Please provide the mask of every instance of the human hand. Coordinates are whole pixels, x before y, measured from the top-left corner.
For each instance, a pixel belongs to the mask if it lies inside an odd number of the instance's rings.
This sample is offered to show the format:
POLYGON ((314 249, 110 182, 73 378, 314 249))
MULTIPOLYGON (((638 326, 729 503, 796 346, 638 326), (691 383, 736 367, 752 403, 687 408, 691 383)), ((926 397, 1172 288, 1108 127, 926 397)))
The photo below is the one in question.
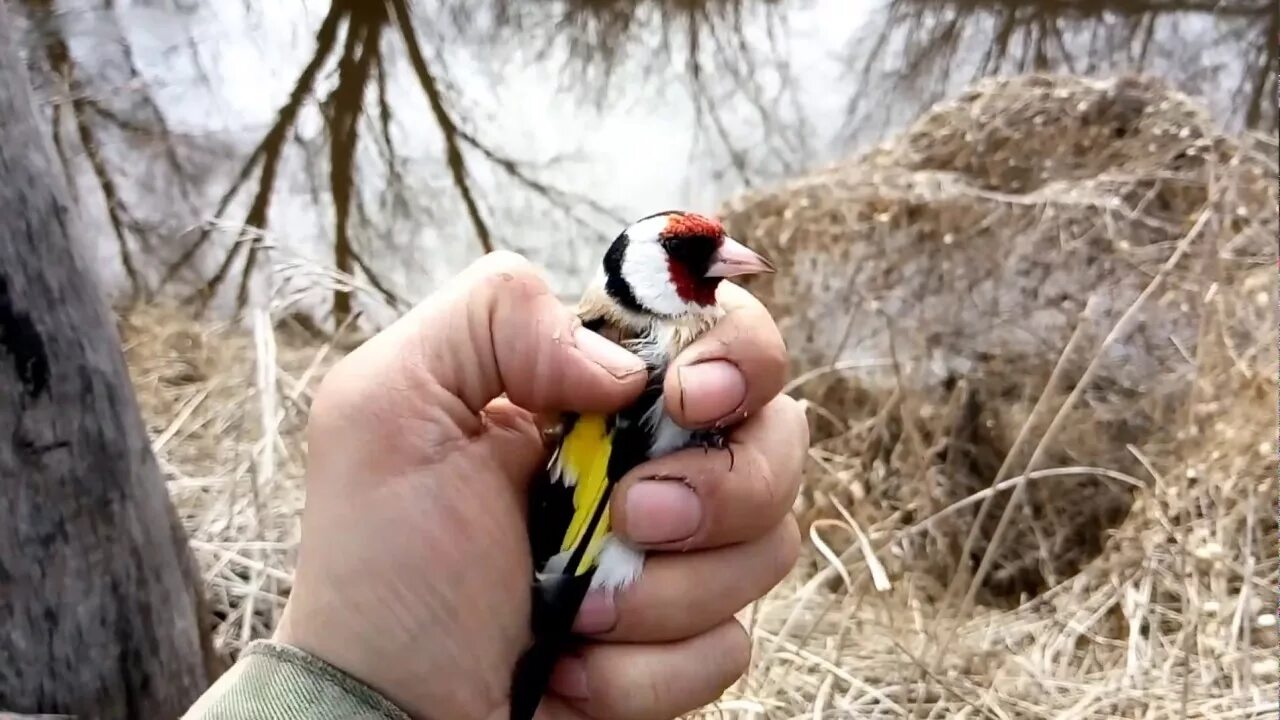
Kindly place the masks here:
MULTIPOLYGON (((530 562, 524 521, 526 485, 548 458, 534 414, 615 411, 640 394, 645 379, 640 359, 581 327, 532 266, 515 254, 495 253, 484 258, 331 369, 316 397, 309 429, 308 494, 294 590, 274 639, 306 650, 367 683, 415 717, 506 719, 512 667, 529 640, 530 562)), ((579 654, 561 661, 539 718, 669 718, 712 701, 746 669, 750 641, 732 615, 774 586, 794 564, 800 537, 790 511, 808 439, 804 415, 794 401, 778 394, 785 378, 785 349, 768 312, 743 289, 724 283, 719 294, 728 316, 675 360, 664 387, 668 410, 677 421, 692 427, 743 420, 731 435, 733 468, 726 452, 689 450, 643 464, 622 480, 611 505, 615 533, 652 551, 642 577, 614 600, 589 595, 576 628, 589 639, 579 654)))

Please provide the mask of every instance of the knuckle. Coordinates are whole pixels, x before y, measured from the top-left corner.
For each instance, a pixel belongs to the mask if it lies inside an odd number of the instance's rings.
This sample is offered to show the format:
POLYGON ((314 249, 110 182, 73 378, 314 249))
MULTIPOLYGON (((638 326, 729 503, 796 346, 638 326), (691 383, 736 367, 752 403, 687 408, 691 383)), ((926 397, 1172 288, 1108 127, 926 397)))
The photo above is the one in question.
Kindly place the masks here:
POLYGON ((496 250, 485 255, 475 261, 475 266, 491 272, 497 272, 503 270, 521 270, 531 268, 532 264, 528 259, 518 253, 508 250, 496 250))
POLYGON ((546 279, 537 266, 519 254, 509 251, 496 251, 476 260, 471 269, 477 277, 477 289, 498 300, 526 301, 532 298, 550 293, 546 279))
POLYGON ((725 531, 732 533, 731 527, 739 527, 744 524, 752 525, 760 510, 771 507, 774 492, 769 463, 760 449, 751 444, 741 445, 735 443, 733 447, 734 457, 732 469, 727 457, 717 457, 728 454, 723 451, 716 452, 706 461, 705 470, 689 478, 701 500, 712 514, 712 522, 725 531))
POLYGON ((810 425, 802 408, 797 404, 797 415, 796 426, 800 434, 801 443, 798 443, 797 452, 802 462, 808 451, 811 445, 810 425))
POLYGON ((763 310, 759 313, 752 313, 750 317, 741 317, 738 323, 738 334, 734 339, 736 343, 745 341, 750 343, 752 362, 758 367, 758 371, 765 377, 783 379, 788 371, 790 360, 784 341, 779 330, 770 315, 763 310))
POLYGON ((795 451, 798 455, 802 456, 806 454, 810 444, 810 434, 809 423, 803 405, 796 399, 788 395, 779 395, 778 400, 786 420, 797 431, 800 442, 796 444, 795 451))
POLYGON ((787 353, 780 334, 771 317, 765 313, 761 313, 757 316, 740 318, 735 324, 737 332, 734 338, 735 342, 749 341, 754 345, 753 349, 758 361, 771 371, 785 367, 787 362, 787 353))
POLYGON ((481 411, 481 419, 485 426, 494 429, 526 436, 532 440, 538 441, 539 436, 534 417, 531 413, 512 403, 506 402, 493 402, 481 411))
MULTIPOLYGON (((727 461, 721 462, 719 457, 706 457, 704 451, 696 448, 688 451, 689 466, 697 469, 686 477, 702 502, 712 507, 718 507, 729 499, 734 483, 730 481, 727 461), (704 456, 695 458, 694 452, 704 456)), ((742 457, 738 457, 738 462, 742 462, 742 457)), ((741 456, 741 451, 734 450, 741 456)), ((718 450, 715 455, 721 454, 718 450)))
POLYGON ((774 508, 779 505, 778 492, 769 461, 760 448, 750 444, 740 445, 734 444, 735 459, 731 471, 727 459, 713 458, 716 462, 715 468, 693 479, 695 488, 709 515, 706 532, 719 540, 745 541, 759 537, 777 520, 774 508))
POLYGON ((794 518, 789 513, 781 523, 774 528, 765 539, 761 540, 752 552, 753 557, 754 579, 749 588, 751 603, 768 593, 791 572, 800 553, 801 547, 801 538, 798 526, 794 518))
POLYGON ((774 400, 780 413, 784 415, 789 422, 802 425, 807 425, 803 407, 799 400, 790 395, 780 394, 774 400))
POLYGON ((500 301, 517 303, 522 307, 535 298, 549 293, 549 289, 541 276, 532 272, 517 272, 503 271, 489 275, 486 279, 487 290, 500 301))
POLYGON ((775 551, 772 558, 772 572, 771 587, 784 578, 793 568, 800 554, 802 543, 802 539, 798 524, 794 516, 789 514, 785 517, 778 534, 778 538, 775 544, 775 551))
POLYGON ((349 415, 360 401, 362 396, 358 387, 359 383, 353 372, 352 356, 348 356, 334 365, 322 378, 316 391, 310 410, 310 425, 323 424, 327 421, 349 415))
POLYGON ((724 687, 730 685, 749 670, 752 653, 752 645, 750 637, 745 628, 735 619, 730 619, 729 624, 725 652, 723 656, 728 675, 724 687))
POLYGON ((755 488, 754 496, 751 500, 759 505, 760 509, 772 508, 779 503, 779 489, 772 465, 761 450, 753 447, 746 454, 744 466, 751 477, 751 483, 743 483, 744 486, 755 488))
POLYGON ((789 368, 790 358, 784 340, 776 325, 769 318, 770 322, 761 324, 767 331, 762 354, 770 365, 770 369, 785 374, 789 368))

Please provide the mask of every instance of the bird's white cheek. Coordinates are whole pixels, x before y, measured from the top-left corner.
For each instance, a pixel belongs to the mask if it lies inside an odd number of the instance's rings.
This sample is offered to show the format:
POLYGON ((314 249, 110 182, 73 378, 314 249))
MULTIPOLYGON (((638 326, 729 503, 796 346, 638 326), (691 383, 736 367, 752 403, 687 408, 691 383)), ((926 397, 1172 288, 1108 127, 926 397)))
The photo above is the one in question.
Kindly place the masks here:
POLYGON ((628 246, 622 265, 622 273, 639 303, 651 312, 664 315, 675 316, 690 312, 694 308, 681 298, 671 280, 666 252, 658 242, 635 242, 628 246))

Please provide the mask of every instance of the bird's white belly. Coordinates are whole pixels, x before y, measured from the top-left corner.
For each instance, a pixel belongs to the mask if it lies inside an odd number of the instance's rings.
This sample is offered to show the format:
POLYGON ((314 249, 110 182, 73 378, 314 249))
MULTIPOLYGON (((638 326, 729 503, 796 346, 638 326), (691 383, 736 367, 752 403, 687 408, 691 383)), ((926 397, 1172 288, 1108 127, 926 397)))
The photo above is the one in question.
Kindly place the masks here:
POLYGON ((602 589, 614 591, 624 588, 638 579, 642 572, 645 556, 643 551, 630 547, 611 533, 606 538, 597 560, 597 566, 590 585, 591 590, 602 589))
POLYGON ((667 414, 660 404, 657 409, 657 419, 653 427, 653 441, 647 456, 651 459, 660 457, 685 447, 688 443, 692 434, 689 430, 680 426, 667 414))
MULTIPOLYGON (((598 560, 597 569, 591 583, 591 589, 619 590, 633 583, 642 573, 645 553, 626 544, 611 533, 606 539, 598 560)), ((653 441, 647 454, 648 458, 656 458, 686 447, 692 432, 677 424, 665 411, 660 403, 646 420, 652 423, 653 441)))

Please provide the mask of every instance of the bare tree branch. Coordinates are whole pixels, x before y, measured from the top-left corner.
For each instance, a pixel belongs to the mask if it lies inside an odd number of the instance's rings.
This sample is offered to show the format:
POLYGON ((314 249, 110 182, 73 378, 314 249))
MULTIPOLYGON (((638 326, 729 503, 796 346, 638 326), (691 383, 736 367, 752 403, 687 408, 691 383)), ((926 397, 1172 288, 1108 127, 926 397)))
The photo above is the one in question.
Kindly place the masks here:
MULTIPOLYGON (((126 231, 128 210, 104 161, 96 135, 87 117, 89 110, 87 99, 79 86, 76 63, 57 23, 49 22, 45 30, 43 46, 51 71, 61 84, 69 98, 68 102, 79 139, 84 149, 92 171, 103 193, 109 222, 116 237, 121 262, 130 283, 132 292, 145 294, 146 290, 133 259, 133 254, 126 231)), ((28 0, 31 10, 43 17, 52 19, 54 10, 50 0, 28 0)), ((71 167, 66 164, 66 154, 54 125, 55 145, 70 179, 74 177, 71 167)))
POLYGON ((67 179, 67 185, 71 198, 75 201, 79 202, 79 190, 73 180, 73 170, 62 134, 62 116, 64 109, 64 103, 54 103, 52 107, 51 132, 54 148, 60 164, 67 179))
MULTIPOLYGON (((354 254, 350 237, 349 218, 355 182, 355 158, 358 141, 359 121, 363 113, 363 100, 371 69, 379 55, 378 48, 382 29, 388 20, 384 6, 373 4, 353 9, 349 22, 347 43, 339 62, 339 81, 326 103, 330 110, 330 183, 334 199, 335 219, 334 259, 337 270, 347 275, 353 274, 354 254)), ((336 325, 342 326, 351 312, 351 296, 348 288, 335 288, 333 310, 336 325)))
MULTIPOLYGON (((257 166, 262 166, 258 190, 243 225, 247 227, 265 228, 269 215, 269 205, 279 161, 282 154, 288 132, 295 122, 302 104, 310 94, 318 73, 334 47, 339 25, 345 14, 345 6, 340 2, 333 5, 317 33, 316 50, 296 82, 288 100, 278 113, 276 121, 253 152, 228 191, 221 199, 215 212, 215 218, 222 215, 257 166)), ((200 308, 205 308, 229 273, 233 263, 246 243, 236 242, 214 275, 198 293, 200 308)), ((214 227, 205 227, 195 242, 172 264, 162 280, 162 285, 190 261, 211 236, 214 227)), ((257 243, 248 243, 250 247, 244 270, 246 276, 251 274, 257 251, 257 243)), ((246 286, 242 282, 242 291, 238 293, 238 305, 242 308, 246 286)))
POLYGON ((135 265, 125 229, 128 212, 115 183, 105 164, 96 135, 87 119, 87 109, 80 100, 72 100, 73 114, 81 143, 85 150, 93 172, 98 181, 104 196, 108 217, 114 233, 117 239, 122 263, 135 294, 146 295, 146 289, 135 265))
MULTIPOLYGON (((143 105, 151 117, 154 127, 147 133, 151 138, 160 138, 167 164, 172 168, 178 182, 178 190, 184 202, 192 206, 191 187, 187 171, 179 156, 172 140, 173 136, 165 116, 152 94, 147 83, 138 81, 143 79, 133 53, 132 46, 127 42, 121 42, 121 51, 131 84, 139 89, 139 96, 143 105)), ((114 0, 108 0, 104 4, 116 32, 123 36, 115 10, 114 0)), ((193 52, 193 59, 198 57, 193 52)))
POLYGON ((398 311, 403 311, 409 307, 409 303, 403 297, 392 291, 361 255, 352 247, 351 257, 371 284, 383 297, 390 307, 398 311))
POLYGON ((625 224, 627 219, 591 198, 567 191, 535 178, 523 169, 519 161, 499 153, 467 131, 457 127, 458 138, 478 152, 514 180, 529 190, 541 196, 549 203, 571 216, 576 216, 572 208, 574 203, 583 205, 616 223, 625 224))
POLYGON ((393 115, 388 92, 386 63, 379 47, 379 55, 375 62, 374 68, 377 74, 378 115, 377 119, 382 149, 384 153, 388 176, 387 186, 390 190, 392 210, 403 210, 408 206, 404 195, 405 179, 402 171, 400 159, 396 151, 392 137, 392 129, 393 115))
POLYGON ((494 248, 490 232, 482 217, 471 188, 463 155, 459 146, 457 126, 445 106, 435 78, 429 68, 413 29, 412 22, 405 0, 389 0, 406 46, 411 64, 427 98, 445 141, 447 162, 455 185, 461 195, 478 240, 484 252, 492 252, 494 248))

